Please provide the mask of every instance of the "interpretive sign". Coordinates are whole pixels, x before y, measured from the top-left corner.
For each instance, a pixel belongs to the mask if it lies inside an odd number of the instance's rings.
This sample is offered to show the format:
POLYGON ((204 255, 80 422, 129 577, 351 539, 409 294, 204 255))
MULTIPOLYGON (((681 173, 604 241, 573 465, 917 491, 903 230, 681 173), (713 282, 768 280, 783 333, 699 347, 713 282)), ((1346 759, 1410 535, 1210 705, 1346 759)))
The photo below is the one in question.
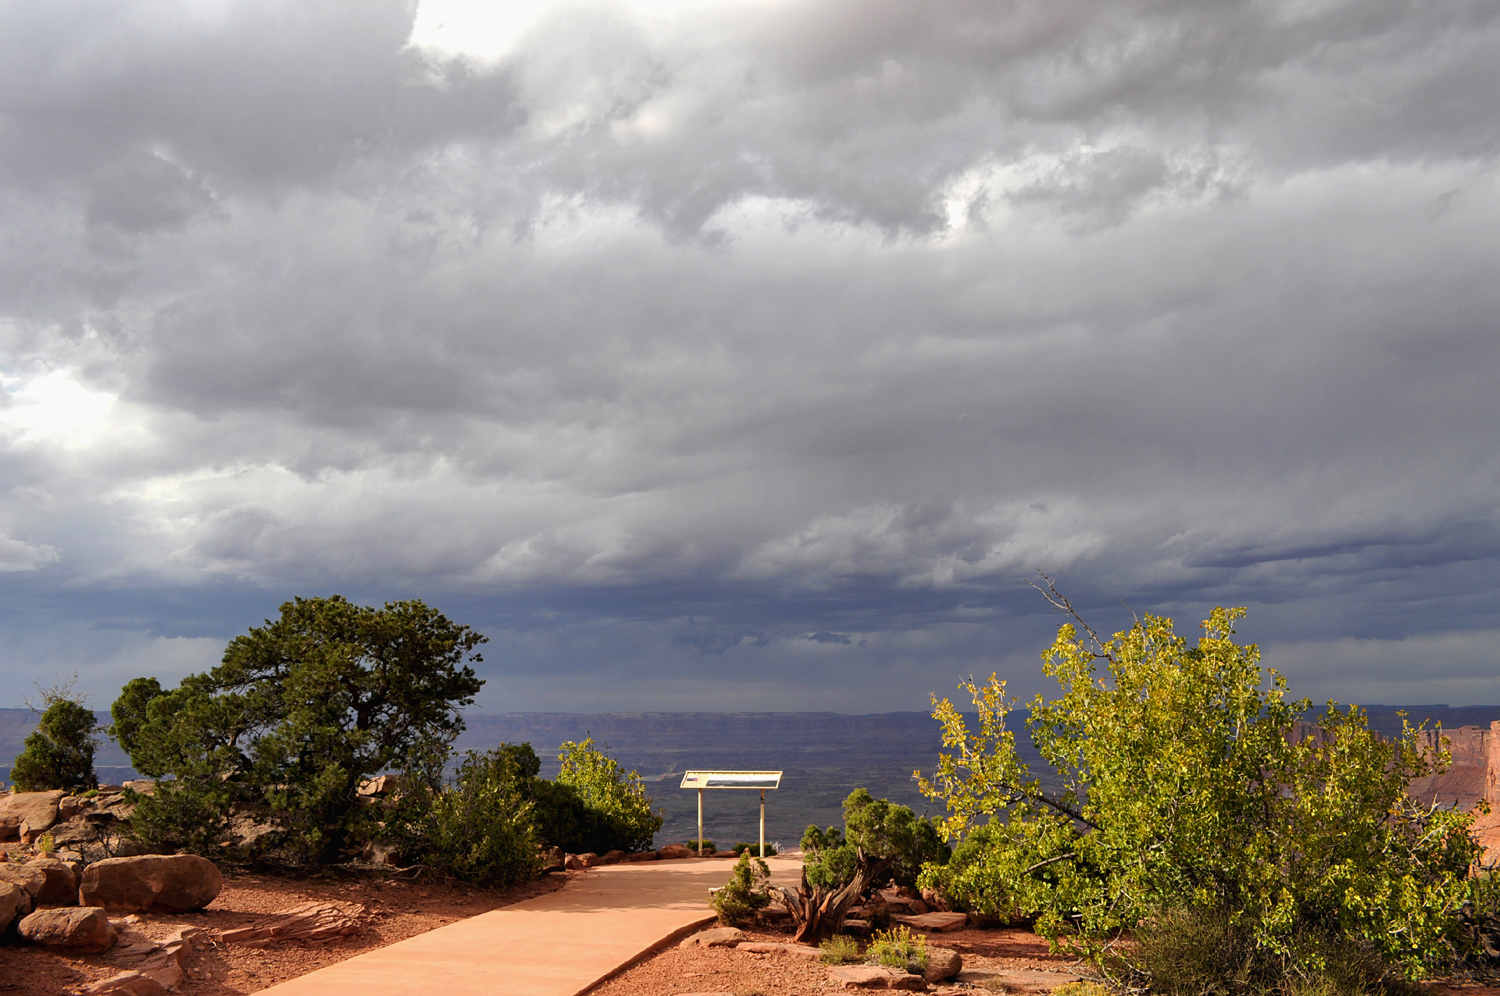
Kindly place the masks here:
POLYGON ((782 771, 689 771, 685 773, 680 787, 684 789, 694 788, 703 789, 709 788, 732 789, 777 789, 782 775, 782 771))
POLYGON ((703 852, 704 831, 703 826, 703 792, 707 789, 760 789, 760 821, 759 856, 765 856, 765 790, 778 788, 783 771, 688 771, 684 773, 680 789, 696 789, 698 793, 698 831, 697 844, 700 858, 703 852))

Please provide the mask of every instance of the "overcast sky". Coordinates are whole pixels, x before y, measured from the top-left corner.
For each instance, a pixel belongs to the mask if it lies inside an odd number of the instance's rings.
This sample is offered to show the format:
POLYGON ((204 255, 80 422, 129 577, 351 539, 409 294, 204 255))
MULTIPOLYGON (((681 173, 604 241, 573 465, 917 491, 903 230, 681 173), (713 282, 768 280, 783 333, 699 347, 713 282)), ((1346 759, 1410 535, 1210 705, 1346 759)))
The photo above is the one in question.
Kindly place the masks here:
POLYGON ((339 593, 370 603, 418 596, 488 635, 482 710, 920 709, 964 674, 1000 670, 1024 694, 1042 689, 1038 657, 1061 620, 1024 581, 1042 568, 1108 632, 1143 610, 1171 614, 1188 633, 1213 603, 1250 606, 1241 634, 1316 701, 1500 703, 1500 7, 1491 0, 1252 0, 1242 2, 800 0, 477 4, 355 0, 15 1, 0 9, 0 705, 72 672, 101 709, 133 675, 180 676, 216 664, 226 642, 294 596, 339 593))

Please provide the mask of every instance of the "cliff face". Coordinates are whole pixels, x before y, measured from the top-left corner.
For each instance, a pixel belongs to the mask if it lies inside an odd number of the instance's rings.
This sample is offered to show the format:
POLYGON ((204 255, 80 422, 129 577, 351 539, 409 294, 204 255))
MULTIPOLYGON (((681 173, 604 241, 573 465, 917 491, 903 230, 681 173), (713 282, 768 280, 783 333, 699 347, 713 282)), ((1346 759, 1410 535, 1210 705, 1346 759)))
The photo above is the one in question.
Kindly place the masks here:
MULTIPOLYGON (((1489 866, 1500 864, 1500 721, 1494 721, 1486 728, 1473 726, 1441 731, 1441 735, 1448 739, 1452 762, 1450 769, 1442 775, 1414 781, 1411 788, 1413 797, 1424 802, 1448 805, 1470 811, 1480 808, 1481 802, 1488 803, 1491 812, 1478 814, 1473 833, 1484 851, 1481 862, 1489 866)), ((1430 751, 1436 749, 1439 731, 1428 731, 1422 735, 1430 751)))
POLYGON ((1440 775, 1414 780, 1410 788, 1413 798, 1422 801, 1472 811, 1482 799, 1495 803, 1495 763, 1500 757, 1495 748, 1496 737, 1500 732, 1500 721, 1487 728, 1468 726, 1452 730, 1424 731, 1420 736, 1428 751, 1436 752, 1439 736, 1447 739, 1452 761, 1449 770, 1440 775))

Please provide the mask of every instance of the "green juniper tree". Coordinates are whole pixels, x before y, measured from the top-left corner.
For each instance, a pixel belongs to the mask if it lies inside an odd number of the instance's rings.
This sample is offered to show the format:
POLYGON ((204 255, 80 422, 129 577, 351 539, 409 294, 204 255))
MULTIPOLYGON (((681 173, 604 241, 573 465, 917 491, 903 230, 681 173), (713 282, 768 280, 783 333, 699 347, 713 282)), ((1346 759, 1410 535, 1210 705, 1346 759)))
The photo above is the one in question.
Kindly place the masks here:
POLYGON ((282 605, 280 617, 231 640, 218 668, 185 678, 176 689, 164 690, 155 678, 137 678, 126 685, 112 708, 112 731, 139 772, 158 780, 154 797, 141 797, 134 821, 137 833, 152 841, 211 852, 224 846, 229 817, 237 806, 268 815, 282 830, 268 839, 292 859, 334 860, 367 815, 355 800, 359 781, 434 746, 444 750, 464 728, 458 708, 471 704, 482 683, 469 665, 482 659, 476 649, 486 638, 418 601, 391 602, 380 608, 358 606, 339 596, 325 598, 298 598, 282 605))
POLYGON ((94 758, 98 742, 96 734, 99 727, 93 712, 72 696, 70 684, 41 691, 44 704, 36 729, 25 739, 22 751, 13 762, 10 777, 20 791, 35 791, 57 789, 80 791, 97 787, 98 782, 94 767, 94 758))

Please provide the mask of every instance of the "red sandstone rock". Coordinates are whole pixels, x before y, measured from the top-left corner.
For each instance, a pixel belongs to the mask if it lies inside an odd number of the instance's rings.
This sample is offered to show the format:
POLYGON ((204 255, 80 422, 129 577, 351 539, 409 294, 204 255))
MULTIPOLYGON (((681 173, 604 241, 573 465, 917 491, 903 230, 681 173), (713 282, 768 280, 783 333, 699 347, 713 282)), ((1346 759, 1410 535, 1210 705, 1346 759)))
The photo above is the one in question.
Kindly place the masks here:
POLYGON ((46 886, 48 878, 47 872, 33 863, 23 864, 12 862, 0 866, 0 881, 13 883, 26 891, 33 905, 46 886))
POLYGON ((23 822, 37 835, 54 825, 58 818, 58 805, 64 794, 60 789, 52 791, 13 793, 0 795, 0 839, 17 839, 23 822))
POLYGON ((668 844, 656 851, 658 858, 663 860, 687 858, 693 856, 693 852, 683 844, 668 844))
POLYGON ((962 970, 963 964, 961 956, 954 950, 938 947, 927 947, 928 962, 923 974, 924 979, 930 982, 938 982, 956 977, 962 970))
POLYGON ((600 857, 600 863, 608 865, 622 862, 626 856, 624 852, 619 850, 610 850, 600 857))
POLYGON ((647 851, 645 852, 640 852, 627 855, 626 861, 634 862, 655 860, 659 859, 656 851, 647 851))
POLYGON ((166 996, 168 989, 151 977, 137 971, 128 971, 88 985, 82 991, 85 996, 166 996))
POLYGON ((363 927, 366 911, 362 904, 334 902, 307 902, 271 915, 277 919, 262 925, 225 931, 219 935, 219 941, 251 947, 262 947, 289 941, 322 941, 359 932, 363 927))
POLYGON ((950 908, 946 900, 937 890, 929 888, 921 890, 922 901, 928 906, 929 911, 938 912, 949 912, 950 908))
POLYGON ((0 934, 9 929, 15 922, 29 913, 32 907, 31 896, 22 887, 11 882, 0 881, 0 934))
POLYGON ((81 952, 102 952, 114 945, 118 931, 109 921, 104 909, 97 907, 40 909, 23 918, 18 925, 18 932, 24 939, 37 944, 81 952))
POLYGON ((830 975, 832 979, 848 988, 922 990, 926 988, 926 983, 922 976, 892 968, 869 966, 840 966, 830 969, 830 975))
POLYGON ((918 915, 893 917, 894 921, 920 930, 940 933, 958 930, 965 926, 967 919, 966 914, 954 912, 935 912, 918 915))
POLYGON ((203 908, 217 896, 223 887, 223 878, 218 868, 206 859, 195 855, 141 855, 103 859, 88 866, 84 871, 80 885, 80 901, 88 905, 100 905, 110 909, 170 912, 186 912, 203 908))
POLYGON ((733 947, 746 940, 744 932, 736 928, 720 927, 701 931, 686 938, 679 944, 679 948, 704 947, 733 947))
POLYGON ((38 858, 29 862, 23 867, 40 871, 45 875, 45 881, 35 898, 36 906, 70 906, 78 904, 78 878, 72 866, 65 862, 54 858, 38 858))

